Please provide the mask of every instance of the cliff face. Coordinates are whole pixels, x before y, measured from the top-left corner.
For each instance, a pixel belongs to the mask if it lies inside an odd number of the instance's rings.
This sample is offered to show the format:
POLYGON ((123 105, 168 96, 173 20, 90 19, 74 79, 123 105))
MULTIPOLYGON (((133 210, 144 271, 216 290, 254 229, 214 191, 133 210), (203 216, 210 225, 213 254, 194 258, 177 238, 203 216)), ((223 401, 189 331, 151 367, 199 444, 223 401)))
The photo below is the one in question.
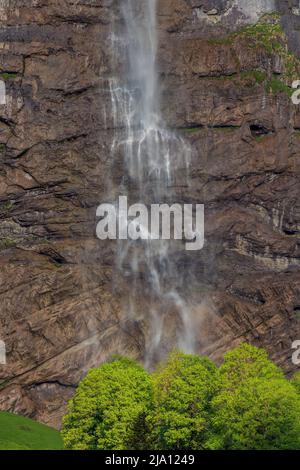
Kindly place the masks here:
MULTIPOLYGON (((0 409, 15 411, 58 426, 67 400, 86 371, 116 351, 142 359, 147 328, 129 318, 120 306, 130 286, 124 279, 115 280, 114 243, 99 243, 95 237, 95 208, 118 189, 123 177, 122 162, 109 158, 113 129, 108 79, 112 74, 112 43, 110 37, 112 21, 118 21, 118 2, 114 0, 46 1, 0 1, 0 75, 7 87, 7 104, 0 107, 0 339, 5 341, 7 349, 7 366, 0 366, 0 409)), ((177 129, 192 146, 191 189, 177 189, 178 200, 204 202, 206 206, 206 248, 197 254, 177 253, 179 262, 186 271, 199 316, 199 350, 219 361, 225 350, 244 340, 266 347, 274 360, 291 373, 291 342, 300 338, 299 193, 300 112, 290 99, 292 80, 300 76, 298 59, 287 51, 287 44, 294 55, 300 52, 299 25, 299 1, 160 0, 158 7, 160 42, 158 59, 162 88, 162 112, 169 127, 177 129), (260 21, 258 26, 246 27, 260 21)), ((141 295, 141 308, 146 308, 141 295)))

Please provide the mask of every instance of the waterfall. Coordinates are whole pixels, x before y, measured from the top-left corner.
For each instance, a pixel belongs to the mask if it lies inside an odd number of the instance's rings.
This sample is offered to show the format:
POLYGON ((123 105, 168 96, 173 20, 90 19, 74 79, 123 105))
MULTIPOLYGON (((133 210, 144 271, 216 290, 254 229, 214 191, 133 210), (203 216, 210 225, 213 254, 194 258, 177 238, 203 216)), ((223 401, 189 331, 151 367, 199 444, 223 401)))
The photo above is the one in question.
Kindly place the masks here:
MULTIPOLYGON (((160 90, 157 69, 157 54, 158 36, 156 20, 156 0, 122 0, 121 5, 122 22, 113 30, 111 39, 113 44, 117 73, 110 81, 110 91, 114 125, 114 137, 111 150, 114 157, 122 159, 124 171, 123 184, 120 193, 127 196, 131 201, 148 205, 156 203, 176 203, 174 189, 180 174, 180 184, 188 185, 188 178, 190 155, 190 148, 183 138, 168 130, 163 121, 160 110, 160 90)), ((193 351, 195 346, 195 329, 192 323, 191 308, 184 296, 185 279, 180 267, 177 254, 183 248, 178 242, 161 240, 133 241, 119 241, 117 257, 118 272, 129 281, 130 293, 125 308, 132 319, 140 323, 145 333, 145 361, 150 364, 161 357, 172 348, 177 347, 186 351, 193 351)))

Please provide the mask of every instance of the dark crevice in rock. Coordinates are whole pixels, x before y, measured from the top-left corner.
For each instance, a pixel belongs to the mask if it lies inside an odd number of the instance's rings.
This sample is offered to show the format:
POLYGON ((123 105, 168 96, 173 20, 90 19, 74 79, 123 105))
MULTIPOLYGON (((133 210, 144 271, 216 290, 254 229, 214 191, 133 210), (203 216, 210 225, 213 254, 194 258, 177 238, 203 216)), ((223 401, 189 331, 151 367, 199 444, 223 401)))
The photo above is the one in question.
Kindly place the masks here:
POLYGON ((249 301, 255 304, 260 305, 264 305, 266 302, 261 293, 259 292, 252 293, 246 292, 240 289, 230 287, 228 290, 231 294, 239 298, 248 300, 249 301))
MULTIPOLYGON (((95 86, 92 85, 84 87, 83 88, 71 91, 66 91, 62 93, 64 97, 69 97, 80 96, 86 92, 95 89, 96 91, 97 87, 95 86)), ((58 90, 56 91, 60 91, 62 90, 58 90)))
POLYGON ((212 125, 194 124, 196 125, 191 124, 191 125, 184 127, 178 127, 173 129, 176 131, 183 131, 189 133, 191 133, 203 130, 237 130, 241 129, 241 126, 237 125, 230 125, 222 124, 216 125, 212 125))
POLYGON ((253 137, 257 137, 269 135, 275 134, 273 130, 268 128, 262 124, 258 123, 255 123, 250 125, 250 130, 253 137))
POLYGON ((294 315, 298 318, 300 319, 300 305, 296 305, 293 310, 294 315))
POLYGON ((7 119, 2 116, 0 118, 0 123, 2 123, 6 125, 11 128, 17 125, 16 124, 16 123, 10 119, 7 119))
POLYGON ((50 381, 45 381, 37 382, 33 384, 28 387, 29 390, 45 385, 55 385, 60 387, 67 388, 76 389, 77 385, 78 384, 70 384, 62 383, 61 381, 57 380, 48 380, 50 381))
POLYGON ((294 229, 284 228, 283 231, 284 234, 290 236, 292 236, 299 235, 299 231, 296 229, 294 229))
POLYGON ((40 254, 47 257, 50 261, 56 265, 61 265, 68 264, 67 260, 59 253, 53 249, 51 248, 46 248, 48 249, 43 249, 39 251, 39 255, 40 254))

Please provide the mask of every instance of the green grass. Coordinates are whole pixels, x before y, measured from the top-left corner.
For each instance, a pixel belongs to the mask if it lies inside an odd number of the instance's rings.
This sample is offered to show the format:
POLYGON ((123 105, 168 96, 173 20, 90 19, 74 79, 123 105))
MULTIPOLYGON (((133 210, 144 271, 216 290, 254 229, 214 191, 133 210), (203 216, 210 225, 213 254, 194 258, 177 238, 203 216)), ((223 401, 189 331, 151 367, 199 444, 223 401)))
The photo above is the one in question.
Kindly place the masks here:
POLYGON ((272 54, 281 51, 284 46, 283 45, 285 38, 283 31, 280 24, 261 24, 257 23, 257 24, 245 27, 244 29, 239 32, 233 34, 233 38, 241 38, 247 40, 250 47, 255 47, 253 48, 261 47, 265 49, 268 53, 272 54))
POLYGON ((292 96, 294 90, 279 79, 275 78, 273 78, 273 79, 267 82, 266 85, 266 91, 268 92, 272 91, 275 94, 282 92, 286 93, 288 96, 292 96))
POLYGON ((2 212, 6 213, 12 210, 14 206, 14 203, 11 201, 5 201, 4 203, 0 204, 0 212, 2 212))
POLYGON ((0 450, 63 450, 63 443, 59 432, 49 427, 23 417, 9 413, 4 412, 0 412, 0 450))
POLYGON ((241 72, 241 77, 243 80, 247 80, 249 79, 254 81, 259 84, 262 84, 267 79, 267 75, 266 72, 264 72, 257 70, 251 70, 247 71, 241 72))
POLYGON ((0 238, 0 251, 3 251, 8 249, 11 248, 15 247, 17 243, 16 241, 10 238, 0 238))
POLYGON ((0 78, 2 78, 4 80, 13 79, 17 77, 18 75, 16 73, 10 72, 3 72, 5 73, 0 73, 0 78))
POLYGON ((199 126, 197 127, 184 128, 183 131, 188 134, 192 134, 197 133, 204 130, 204 128, 199 126))
POLYGON ((272 136, 270 135, 259 135, 255 137, 256 142, 260 143, 261 142, 265 140, 270 138, 272 136))

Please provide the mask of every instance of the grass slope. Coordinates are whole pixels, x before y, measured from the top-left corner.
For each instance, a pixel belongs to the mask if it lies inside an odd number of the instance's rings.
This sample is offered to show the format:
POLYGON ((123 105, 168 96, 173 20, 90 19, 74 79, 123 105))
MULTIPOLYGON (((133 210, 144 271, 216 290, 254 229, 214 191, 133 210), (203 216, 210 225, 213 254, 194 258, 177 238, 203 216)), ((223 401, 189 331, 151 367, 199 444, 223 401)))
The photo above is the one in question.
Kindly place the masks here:
POLYGON ((49 427, 23 417, 9 413, 4 412, 0 412, 0 450, 63 450, 63 445, 62 440, 59 432, 49 427))

